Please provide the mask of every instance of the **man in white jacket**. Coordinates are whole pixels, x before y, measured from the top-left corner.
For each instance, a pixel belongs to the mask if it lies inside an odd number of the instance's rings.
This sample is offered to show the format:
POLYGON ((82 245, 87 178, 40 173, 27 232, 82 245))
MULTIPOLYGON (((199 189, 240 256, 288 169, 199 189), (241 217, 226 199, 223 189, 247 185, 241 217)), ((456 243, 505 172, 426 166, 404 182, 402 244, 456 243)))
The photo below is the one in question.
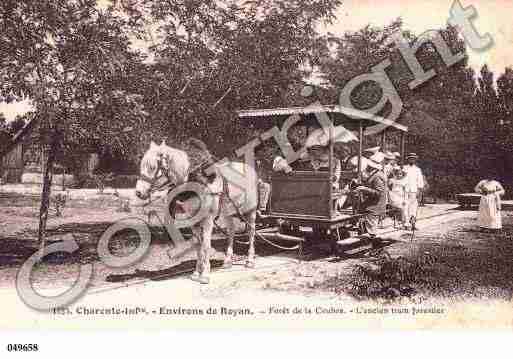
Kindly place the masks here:
POLYGON ((418 202, 421 197, 424 186, 423 174, 420 168, 416 164, 418 157, 414 152, 407 155, 407 164, 402 168, 406 175, 406 181, 405 192, 406 200, 405 217, 406 221, 405 226, 408 230, 411 224, 415 224, 416 219, 419 202, 418 202))

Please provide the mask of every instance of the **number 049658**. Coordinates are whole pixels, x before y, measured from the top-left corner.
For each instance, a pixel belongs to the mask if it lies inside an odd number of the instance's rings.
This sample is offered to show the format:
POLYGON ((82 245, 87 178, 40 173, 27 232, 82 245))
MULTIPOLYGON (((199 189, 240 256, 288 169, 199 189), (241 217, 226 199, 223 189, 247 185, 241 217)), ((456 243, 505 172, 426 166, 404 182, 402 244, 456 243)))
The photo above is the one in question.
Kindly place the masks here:
POLYGON ((7 351, 10 352, 36 352, 40 349, 39 348, 37 344, 8 344, 7 347, 7 351))

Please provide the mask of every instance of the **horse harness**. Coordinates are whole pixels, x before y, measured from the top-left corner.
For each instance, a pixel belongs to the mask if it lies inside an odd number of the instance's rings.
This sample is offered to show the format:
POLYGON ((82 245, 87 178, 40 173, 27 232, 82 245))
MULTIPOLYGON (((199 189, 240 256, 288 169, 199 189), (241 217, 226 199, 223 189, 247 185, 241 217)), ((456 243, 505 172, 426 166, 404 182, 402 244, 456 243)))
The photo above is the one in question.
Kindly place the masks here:
MULTIPOLYGON (((173 171, 171 166, 168 163, 167 168, 163 165, 164 158, 159 158, 157 161, 157 168, 156 173, 161 174, 154 178, 150 178, 150 177, 143 174, 139 175, 138 179, 147 183, 150 184, 150 190, 149 192, 151 197, 151 193, 161 190, 168 186, 170 187, 168 193, 176 186, 176 179, 178 177, 175 171, 174 178, 171 178, 170 171, 173 171), (166 181, 160 185, 156 185, 161 178, 165 177, 166 181)), ((166 158, 167 162, 170 160, 166 158)))
POLYGON ((168 173, 164 170, 164 168, 162 164, 163 160, 159 159, 157 162, 157 168, 156 172, 158 176, 154 178, 150 178, 150 177, 143 174, 139 175, 138 179, 147 183, 150 184, 150 195, 151 197, 151 193, 160 190, 165 187, 171 183, 171 180, 168 173), (166 177, 166 181, 162 184, 157 186, 158 181, 164 177, 166 177))

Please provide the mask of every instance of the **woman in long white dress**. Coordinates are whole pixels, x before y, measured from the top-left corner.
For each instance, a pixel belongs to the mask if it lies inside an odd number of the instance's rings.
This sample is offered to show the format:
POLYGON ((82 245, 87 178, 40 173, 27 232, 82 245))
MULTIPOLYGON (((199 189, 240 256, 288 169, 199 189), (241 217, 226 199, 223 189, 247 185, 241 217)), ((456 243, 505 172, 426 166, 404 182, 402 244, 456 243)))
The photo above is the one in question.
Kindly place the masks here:
POLYGON ((389 202, 392 207, 398 209, 401 215, 400 221, 400 225, 404 226, 406 222, 405 214, 406 200, 406 194, 405 190, 406 186, 406 173, 399 167, 397 167, 392 170, 392 177, 388 180, 389 188, 389 202))
POLYGON ((478 224, 480 228, 491 230, 498 230, 502 228, 501 207, 501 196, 505 195, 505 190, 498 181, 485 179, 479 182, 475 188, 475 192, 481 194, 481 198, 479 207, 478 224))

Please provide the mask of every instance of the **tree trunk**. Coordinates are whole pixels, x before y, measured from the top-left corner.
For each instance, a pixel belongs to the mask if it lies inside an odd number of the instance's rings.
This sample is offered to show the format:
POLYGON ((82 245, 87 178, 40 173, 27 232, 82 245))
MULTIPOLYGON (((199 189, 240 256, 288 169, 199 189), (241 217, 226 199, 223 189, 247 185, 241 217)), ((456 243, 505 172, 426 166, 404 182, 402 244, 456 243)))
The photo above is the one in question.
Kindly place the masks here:
POLYGON ((53 166, 56 156, 58 144, 58 136, 53 133, 49 148, 44 149, 43 154, 44 167, 43 170, 43 186, 41 198, 41 202, 39 218, 39 226, 38 237, 39 245, 42 250, 46 245, 46 228, 50 203, 51 186, 53 174, 53 166))

